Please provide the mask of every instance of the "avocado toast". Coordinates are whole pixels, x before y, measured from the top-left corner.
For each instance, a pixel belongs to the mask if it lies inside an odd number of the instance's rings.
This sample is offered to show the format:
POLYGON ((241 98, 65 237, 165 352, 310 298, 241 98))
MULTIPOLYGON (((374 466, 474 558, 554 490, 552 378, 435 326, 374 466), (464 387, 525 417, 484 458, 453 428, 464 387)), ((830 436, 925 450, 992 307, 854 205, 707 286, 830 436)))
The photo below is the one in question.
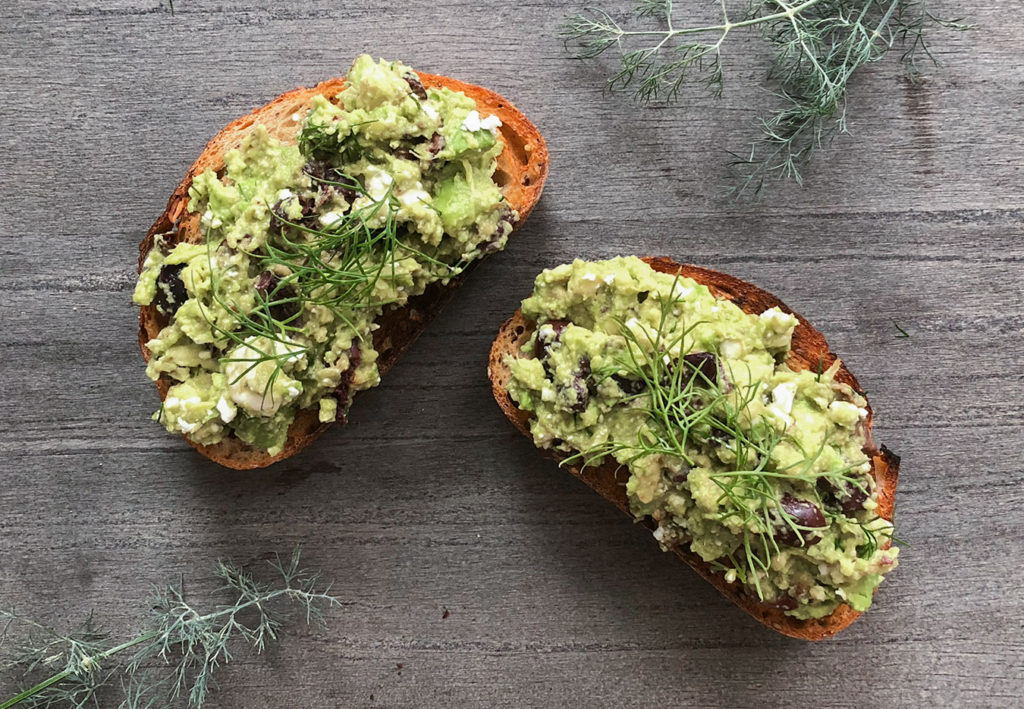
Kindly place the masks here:
POLYGON ((885 448, 876 448, 871 436, 872 412, 855 378, 830 350, 823 336, 771 294, 730 276, 659 257, 566 264, 538 275, 534 294, 501 328, 491 350, 488 371, 496 401, 515 427, 592 489, 651 529, 664 550, 673 551, 732 601, 768 627, 795 638, 819 640, 844 629, 866 609, 882 577, 897 565, 898 549, 892 546, 892 523, 899 459, 885 448))
POLYGON ((164 404, 154 417, 211 460, 234 469, 260 468, 300 452, 336 420, 343 423, 354 393, 375 385, 438 312, 474 262, 503 247, 509 233, 524 221, 539 199, 547 172, 548 152, 539 131, 509 101, 491 91, 442 76, 414 72, 397 62, 376 64, 365 55, 356 60, 348 76, 289 92, 227 126, 207 144, 142 242, 139 262, 140 346, 164 404))

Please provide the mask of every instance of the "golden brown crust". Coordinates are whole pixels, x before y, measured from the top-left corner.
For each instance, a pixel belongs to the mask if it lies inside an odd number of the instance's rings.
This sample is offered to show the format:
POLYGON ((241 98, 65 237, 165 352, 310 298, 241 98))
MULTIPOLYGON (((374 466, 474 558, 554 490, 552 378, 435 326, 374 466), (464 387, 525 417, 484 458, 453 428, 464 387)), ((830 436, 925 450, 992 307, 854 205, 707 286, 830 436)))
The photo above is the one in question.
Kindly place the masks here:
MULTIPOLYGON (((644 258, 656 270, 691 278, 707 286, 715 296, 730 300, 748 313, 760 313, 773 306, 796 316, 799 322, 794 332, 788 364, 795 369, 817 368, 822 360, 826 368, 836 360, 823 335, 773 295, 750 284, 723 273, 674 262, 670 258, 644 258)), ((722 573, 716 573, 698 556, 683 548, 675 548, 675 553, 729 599, 759 621, 784 635, 807 640, 819 640, 833 635, 851 624, 861 614, 843 603, 830 615, 820 619, 800 620, 786 615, 782 610, 765 606, 756 599, 743 593, 740 583, 726 584, 722 573)), ((502 325, 491 349, 488 371, 494 397, 505 414, 519 431, 530 438, 530 413, 517 408, 507 389, 512 374, 505 362, 506 355, 519 353, 531 335, 533 325, 518 311, 502 325)), ((867 432, 868 446, 865 451, 872 459, 874 476, 878 484, 878 513, 885 519, 892 520, 894 511, 894 493, 897 481, 899 458, 885 448, 876 449, 870 435, 873 414, 868 404, 867 432)), ((576 464, 562 466, 631 517, 625 486, 628 473, 612 462, 581 470, 576 464)), ((851 385, 858 392, 862 391, 852 373, 842 363, 835 380, 851 385)), ((543 451, 547 455, 560 462, 569 456, 555 451, 543 451)))
MULTIPOLYGON (((223 168, 225 152, 239 145, 250 128, 257 123, 264 124, 273 136, 293 143, 298 124, 293 118, 294 114, 304 115, 314 95, 321 94, 332 99, 344 86, 344 80, 336 77, 311 88, 301 88, 290 91, 228 125, 210 141, 171 196, 164 212, 152 226, 140 246, 139 272, 157 234, 175 233, 175 240, 196 242, 201 238, 197 215, 187 213, 188 190, 194 177, 208 169, 217 171, 223 168)), ((428 88, 446 87, 454 91, 461 91, 475 100, 482 114, 494 113, 502 120, 501 134, 506 146, 499 157, 495 177, 510 205, 518 210, 521 225, 539 200, 547 174, 549 158, 545 142, 536 127, 509 101, 488 89, 441 76, 417 72, 422 84, 428 88)), ((378 365, 382 376, 420 334, 461 282, 461 277, 444 286, 436 284, 403 307, 385 312, 374 335, 374 346, 379 352, 378 365)), ((331 425, 319 423, 316 408, 299 411, 289 431, 287 442, 280 454, 272 456, 233 437, 214 445, 205 446, 186 440, 203 455, 224 466, 236 469, 261 468, 294 455, 318 438, 331 425)), ((157 335, 168 322, 153 305, 140 308, 139 340, 146 361, 151 355, 145 343, 157 335)), ((162 377, 156 384, 162 399, 172 383, 162 377)))

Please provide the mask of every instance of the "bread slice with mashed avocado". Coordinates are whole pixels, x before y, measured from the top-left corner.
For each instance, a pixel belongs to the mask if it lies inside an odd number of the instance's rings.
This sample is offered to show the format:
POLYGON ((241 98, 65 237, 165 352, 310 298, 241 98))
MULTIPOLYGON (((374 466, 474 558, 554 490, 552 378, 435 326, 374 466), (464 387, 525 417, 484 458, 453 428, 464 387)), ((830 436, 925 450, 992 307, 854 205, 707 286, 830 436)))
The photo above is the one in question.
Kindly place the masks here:
POLYGON ((662 549, 675 553, 737 605, 768 627, 795 638, 819 640, 844 629, 868 608, 881 580, 898 565, 892 525, 899 458, 871 439, 873 413, 855 377, 831 351, 823 335, 773 295, 731 276, 662 258, 627 258, 595 262, 577 261, 544 271, 537 277, 533 293, 501 328, 491 351, 488 371, 496 401, 516 428, 594 490, 653 531, 662 549))
POLYGON ((523 222, 539 199, 548 169, 548 152, 539 131, 509 101, 487 89, 365 56, 357 58, 347 76, 289 92, 223 128, 197 159, 140 245, 139 279, 134 298, 140 306, 140 346, 163 402, 155 418, 213 461, 236 470, 263 467, 302 451, 334 421, 344 422, 355 393, 374 386, 427 325, 476 261, 503 248, 510 233, 523 222))

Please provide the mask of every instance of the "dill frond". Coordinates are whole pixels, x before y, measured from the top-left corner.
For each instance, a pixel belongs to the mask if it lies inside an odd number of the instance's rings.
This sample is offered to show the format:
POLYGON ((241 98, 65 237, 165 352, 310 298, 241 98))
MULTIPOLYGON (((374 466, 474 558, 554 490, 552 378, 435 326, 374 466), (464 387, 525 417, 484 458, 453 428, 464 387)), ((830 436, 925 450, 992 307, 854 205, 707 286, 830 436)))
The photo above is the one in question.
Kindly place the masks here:
POLYGON ((272 362, 274 367, 263 393, 264 399, 272 395, 273 384, 287 363, 308 354, 311 348, 304 343, 301 315, 309 306, 320 305, 329 309, 336 318, 354 330, 354 314, 357 309, 381 307, 388 304, 373 295, 377 283, 390 269, 393 278, 396 254, 406 248, 400 239, 396 216, 399 206, 391 185, 380 199, 372 198, 357 179, 342 174, 339 181, 313 177, 314 181, 350 190, 357 197, 368 197, 368 204, 348 211, 329 226, 317 228, 289 219, 278 211, 271 217, 282 225, 278 234, 271 234, 255 260, 260 271, 273 271, 283 267, 288 275, 280 278, 268 292, 256 292, 255 307, 249 312, 227 297, 220 286, 220 271, 215 254, 220 242, 207 231, 206 242, 214 303, 232 316, 234 327, 221 327, 200 302, 200 312, 215 333, 222 338, 226 355, 220 358, 221 363, 243 362, 248 365, 229 383, 234 384, 263 362, 272 362), (229 351, 236 346, 248 348, 253 354, 245 357, 231 357, 229 351))
POLYGON ((563 22, 559 35, 576 58, 593 59, 613 48, 618 54, 619 67, 608 79, 609 90, 631 90, 637 102, 676 101, 686 83, 698 83, 716 97, 723 91, 722 47, 731 32, 754 27, 773 49, 769 78, 781 107, 757 119, 761 134, 745 154, 732 153, 733 182, 729 190, 735 196, 759 194, 768 180, 790 179, 802 185, 802 169, 816 151, 846 129, 846 105, 849 80, 861 67, 878 60, 897 45, 904 49, 901 60, 911 78, 919 75, 921 57, 936 63, 927 42, 927 32, 934 26, 957 30, 971 29, 961 19, 947 20, 932 15, 922 1, 910 0, 750 0, 741 13, 727 0, 720 0, 721 23, 702 26, 675 27, 672 4, 670 0, 641 0, 630 17, 642 29, 628 29, 603 8, 589 8, 563 22))
POLYGON ((223 583, 221 591, 234 599, 205 613, 193 606, 185 595, 182 584, 157 588, 149 600, 151 616, 141 631, 132 639, 111 647, 107 634, 96 628, 91 614, 81 626, 64 634, 12 611, 0 609, 0 648, 16 626, 25 628, 25 639, 16 645, 10 659, 0 664, 6 670, 19 672, 26 680, 45 670, 52 674, 0 704, 0 709, 20 706, 36 708, 56 706, 100 706, 96 693, 119 677, 122 699, 118 709, 146 709, 169 706, 182 699, 191 709, 203 707, 212 689, 215 670, 231 661, 236 646, 247 645, 258 654, 277 638, 289 616, 281 606, 297 606, 308 625, 325 626, 324 608, 342 605, 328 587, 321 587, 319 575, 300 567, 300 554, 297 548, 287 561, 278 558, 269 564, 276 572, 274 583, 259 581, 247 570, 225 561, 218 562, 215 574, 223 583), (132 650, 129 660, 110 660, 132 650))

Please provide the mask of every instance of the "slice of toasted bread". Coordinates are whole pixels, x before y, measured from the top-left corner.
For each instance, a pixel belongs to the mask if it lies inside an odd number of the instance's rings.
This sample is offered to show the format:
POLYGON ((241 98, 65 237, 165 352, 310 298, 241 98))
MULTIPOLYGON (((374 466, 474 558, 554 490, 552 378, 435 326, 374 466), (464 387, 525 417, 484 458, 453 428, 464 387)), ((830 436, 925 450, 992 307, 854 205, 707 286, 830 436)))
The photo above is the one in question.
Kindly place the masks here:
MULTIPOLYGON (((164 212, 152 226, 140 246, 139 272, 157 235, 174 232, 176 241, 199 242, 202 238, 199 227, 199 215, 187 212, 188 191, 194 177, 209 169, 218 171, 224 168, 224 154, 240 144, 250 128, 257 124, 265 125, 271 135, 283 141, 294 143, 300 123, 294 115, 304 115, 315 95, 320 94, 332 100, 346 86, 343 78, 335 78, 312 87, 292 90, 228 125, 210 141, 171 196, 164 212)), ((490 90, 442 76, 417 72, 425 88, 445 88, 461 92, 475 100, 481 115, 494 114, 502 121, 500 132, 505 146, 497 160, 495 178, 510 206, 520 214, 517 226, 522 224, 538 201, 547 175, 549 158, 545 142, 536 127, 509 101, 490 90)), ((389 309, 379 319, 373 345, 379 354, 377 362, 381 375, 386 373, 435 316, 462 280, 458 278, 446 285, 436 283, 402 307, 389 309)), ((319 423, 317 408, 299 411, 288 432, 287 442, 281 452, 273 456, 232 436, 214 445, 201 445, 185 439, 203 455, 224 466, 235 469, 249 469, 263 467, 296 454, 320 436, 330 425, 319 423)), ((143 355, 148 362, 151 355, 146 345, 169 321, 153 305, 140 308, 139 340, 143 355)), ((173 381, 164 376, 155 383, 162 399, 173 381)))
MULTIPOLYGON (((670 258, 643 258, 655 270, 690 278, 707 286, 716 297, 732 301, 745 312, 757 314, 775 306, 798 317, 787 364, 797 370, 831 366, 838 358, 830 351, 824 336, 774 296, 750 284, 723 273, 674 262, 670 258)), ((729 599, 760 622, 785 635, 806 640, 818 640, 831 636, 850 625, 861 614, 845 604, 840 605, 833 613, 820 619, 802 620, 785 615, 783 610, 767 606, 745 593, 740 582, 726 583, 722 572, 716 572, 697 555, 682 547, 675 547, 674 552, 729 599)), ((505 414, 520 432, 532 439, 530 428, 531 413, 519 409, 507 391, 512 372, 504 361, 507 354, 518 355, 532 333, 534 325, 518 311, 502 325, 491 349, 488 370, 494 397, 505 414)), ((876 448, 871 436, 872 412, 868 404, 866 453, 872 461, 874 476, 878 484, 878 515, 890 521, 893 517, 899 458, 884 447, 876 448)), ((631 517, 625 485, 629 472, 613 462, 581 469, 577 464, 562 466, 631 517)), ((842 363, 835 378, 863 394, 854 376, 842 363)), ((570 455, 555 451, 544 452, 560 462, 570 455)))

